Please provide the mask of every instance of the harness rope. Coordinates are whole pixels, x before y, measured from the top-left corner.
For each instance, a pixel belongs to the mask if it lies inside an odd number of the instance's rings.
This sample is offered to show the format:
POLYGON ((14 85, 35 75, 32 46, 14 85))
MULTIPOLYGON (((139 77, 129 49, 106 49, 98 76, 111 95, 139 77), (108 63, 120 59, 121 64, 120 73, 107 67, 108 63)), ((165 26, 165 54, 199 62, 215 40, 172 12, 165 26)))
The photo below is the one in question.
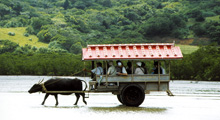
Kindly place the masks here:
MULTIPOLYGON (((57 80, 49 84, 46 85, 50 85, 53 84, 62 80, 61 78, 61 80, 57 80)), ((79 71, 79 72, 74 73, 69 76, 74 76, 74 75, 79 73, 83 71, 79 71)), ((43 82, 43 84, 44 84, 44 83, 43 82)))
POLYGON ((47 90, 44 84, 44 83, 41 84, 42 88, 42 92, 45 93, 47 92, 47 90))
POLYGON ((83 71, 79 71, 79 72, 74 73, 69 76, 73 76, 83 71))

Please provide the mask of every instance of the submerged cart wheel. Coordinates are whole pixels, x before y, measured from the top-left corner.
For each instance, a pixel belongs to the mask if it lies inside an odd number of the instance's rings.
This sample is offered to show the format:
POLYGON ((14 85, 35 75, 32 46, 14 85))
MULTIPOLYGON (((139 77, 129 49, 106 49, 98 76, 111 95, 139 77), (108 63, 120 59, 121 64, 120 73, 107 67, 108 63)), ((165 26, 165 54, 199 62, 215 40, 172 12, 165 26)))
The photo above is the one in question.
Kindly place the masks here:
POLYGON ((123 106, 124 104, 121 98, 121 95, 117 95, 117 98, 121 104, 122 102, 123 106))
POLYGON ((138 106, 143 103, 143 102, 145 98, 145 94, 143 88, 136 84, 129 84, 131 85, 127 85, 122 91, 121 99, 126 106, 138 106))

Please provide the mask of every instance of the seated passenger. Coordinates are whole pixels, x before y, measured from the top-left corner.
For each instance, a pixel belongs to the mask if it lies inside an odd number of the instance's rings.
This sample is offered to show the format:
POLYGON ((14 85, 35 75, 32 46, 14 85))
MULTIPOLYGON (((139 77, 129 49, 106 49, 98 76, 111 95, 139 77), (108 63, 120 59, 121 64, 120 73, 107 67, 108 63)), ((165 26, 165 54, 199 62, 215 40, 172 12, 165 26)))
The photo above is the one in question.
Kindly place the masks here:
POLYGON ((143 75, 145 72, 144 68, 140 66, 143 64, 140 62, 138 62, 136 63, 137 67, 135 70, 135 73, 133 74, 143 75))
MULTIPOLYGON (((132 63, 129 61, 128 60, 126 70, 128 74, 132 74, 132 63)), ((133 71, 134 73, 134 70, 133 71)))
POLYGON ((121 61, 116 61, 117 63, 116 71, 117 73, 116 74, 120 76, 127 76, 128 75, 126 70, 121 61))
MULTIPOLYGON (((154 63, 155 68, 153 70, 153 74, 158 74, 159 72, 158 66, 158 62, 154 62, 154 63)), ((160 74, 162 74, 162 70, 160 66, 160 74)))
POLYGON ((166 73, 165 69, 161 66, 162 72, 162 74, 166 74, 166 73))
POLYGON ((140 62, 142 63, 141 67, 144 68, 145 73, 143 74, 148 74, 147 68, 145 67, 145 63, 144 62, 140 62))
POLYGON ((110 67, 108 68, 107 75, 113 76, 116 75, 116 69, 114 65, 113 66, 113 61, 111 61, 108 63, 110 67))

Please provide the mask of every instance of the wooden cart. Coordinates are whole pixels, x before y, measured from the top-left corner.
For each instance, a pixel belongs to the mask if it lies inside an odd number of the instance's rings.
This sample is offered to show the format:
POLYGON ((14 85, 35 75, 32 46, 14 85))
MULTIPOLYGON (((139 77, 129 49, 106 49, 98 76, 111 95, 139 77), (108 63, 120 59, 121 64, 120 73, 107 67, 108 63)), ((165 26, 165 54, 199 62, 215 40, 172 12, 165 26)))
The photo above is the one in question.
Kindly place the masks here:
POLYGON ((170 60, 179 60, 183 58, 180 48, 173 43, 150 43, 146 44, 105 44, 91 45, 87 45, 87 48, 82 48, 82 61, 92 61, 92 69, 96 67, 94 63, 98 61, 102 61, 106 64, 103 67, 107 68, 107 62, 111 60, 114 61, 118 60, 125 61, 131 61, 134 68, 134 63, 138 61, 157 61, 158 67, 159 69, 161 66, 161 62, 166 61, 165 68, 168 73, 160 74, 160 68, 158 74, 151 74, 151 73, 140 75, 130 74, 126 76, 120 76, 114 75, 116 76, 101 75, 91 76, 96 78, 96 81, 90 81, 88 86, 95 86, 95 89, 88 88, 90 89, 84 92, 92 92, 96 93, 105 92, 110 92, 115 95, 117 95, 118 100, 123 104, 129 106, 139 106, 143 102, 145 98, 145 94, 149 94, 151 90, 152 91, 165 91, 171 96, 173 95, 169 89, 170 75, 170 60), (99 83, 98 85, 98 81, 102 81, 99 83))

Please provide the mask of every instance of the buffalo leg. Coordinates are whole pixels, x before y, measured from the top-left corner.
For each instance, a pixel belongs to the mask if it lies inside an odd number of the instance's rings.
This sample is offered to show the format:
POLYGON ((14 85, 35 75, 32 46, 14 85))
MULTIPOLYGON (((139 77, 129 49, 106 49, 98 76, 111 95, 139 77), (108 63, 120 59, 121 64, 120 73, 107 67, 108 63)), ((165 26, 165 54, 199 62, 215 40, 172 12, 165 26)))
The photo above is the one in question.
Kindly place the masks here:
POLYGON ((56 105, 57 107, 58 103, 58 95, 56 94, 54 95, 56 102, 55 106, 56 105))
POLYGON ((85 93, 81 93, 83 94, 79 94, 83 97, 83 101, 87 106, 87 102, 85 100, 85 93))
POLYGON ((76 99, 76 101, 74 105, 77 105, 78 101, 80 97, 80 94, 79 93, 75 93, 76 99))
POLYGON ((43 101, 41 105, 45 105, 44 104, 49 95, 48 92, 45 96, 43 101))

